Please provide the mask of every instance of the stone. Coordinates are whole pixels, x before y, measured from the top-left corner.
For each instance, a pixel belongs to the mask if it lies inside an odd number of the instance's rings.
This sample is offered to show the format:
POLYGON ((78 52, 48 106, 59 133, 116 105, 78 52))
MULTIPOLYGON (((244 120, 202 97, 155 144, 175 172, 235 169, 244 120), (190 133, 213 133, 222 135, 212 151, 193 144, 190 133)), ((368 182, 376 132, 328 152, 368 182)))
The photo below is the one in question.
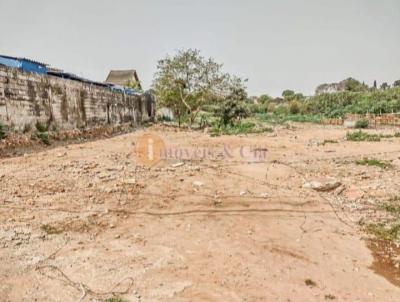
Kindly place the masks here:
POLYGON ((191 184, 195 187, 200 187, 204 185, 204 183, 200 181, 195 181, 191 184))
POLYGON ((182 166, 186 163, 182 162, 179 162, 172 165, 173 168, 177 168, 182 166))
POLYGON ((306 182, 303 186, 303 188, 312 189, 316 191, 322 192, 326 192, 334 190, 340 186, 341 186, 341 183, 335 179, 331 178, 333 179, 327 179, 319 181, 315 181, 306 182))
POLYGON ((130 179, 126 179, 122 182, 125 184, 129 184, 131 185, 136 184, 136 179, 134 178, 128 178, 130 179))

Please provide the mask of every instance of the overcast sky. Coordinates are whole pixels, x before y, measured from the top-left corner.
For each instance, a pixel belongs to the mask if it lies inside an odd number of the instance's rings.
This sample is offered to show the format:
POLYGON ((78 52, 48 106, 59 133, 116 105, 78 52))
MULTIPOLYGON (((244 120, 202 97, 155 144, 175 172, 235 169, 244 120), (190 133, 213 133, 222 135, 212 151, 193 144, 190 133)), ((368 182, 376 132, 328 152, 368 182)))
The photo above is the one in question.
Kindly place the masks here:
POLYGON ((225 70, 249 79, 248 86, 250 95, 266 93, 276 96, 288 88, 310 95, 319 83, 338 81, 351 76, 371 84, 375 78, 380 83, 384 81, 391 83, 400 77, 400 0, 394 0, 228 0, 68 0, 61 1, 53 0, 0 0, 0 54, 29 57, 95 80, 104 81, 110 69, 136 69, 145 89, 150 87, 157 60, 182 48, 196 48, 202 50, 203 56, 211 56, 224 65, 225 70))

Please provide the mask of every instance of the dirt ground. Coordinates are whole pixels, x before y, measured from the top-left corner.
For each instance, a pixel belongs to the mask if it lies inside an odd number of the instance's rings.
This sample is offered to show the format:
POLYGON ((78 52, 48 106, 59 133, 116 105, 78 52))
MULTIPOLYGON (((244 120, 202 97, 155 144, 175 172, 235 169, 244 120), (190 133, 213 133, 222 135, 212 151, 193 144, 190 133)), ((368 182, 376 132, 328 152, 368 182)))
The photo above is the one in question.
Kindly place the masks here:
MULTIPOLYGON (((290 301, 294 302, 329 301, 399 301, 400 289, 399 250, 390 256, 393 261, 382 262, 379 242, 369 240, 359 223, 373 217, 375 205, 391 196, 399 196, 400 138, 390 138, 377 142, 346 142, 346 129, 339 127, 298 124, 293 127, 276 126, 274 133, 233 136, 211 137, 206 133, 173 129, 159 126, 107 139, 55 148, 14 158, 0 159, 0 301, 101 301, 114 296, 130 301, 290 301), (169 152, 167 158, 150 168, 134 154, 140 137, 147 133, 162 140, 169 152), (392 161, 392 170, 355 165, 355 160, 370 157, 392 161), (314 191, 308 184, 313 181, 324 181, 329 177, 340 183, 338 188, 325 192, 314 191), (324 140, 334 140, 338 142, 323 144, 324 140)), ((392 133, 393 129, 383 129, 381 133, 392 133)))

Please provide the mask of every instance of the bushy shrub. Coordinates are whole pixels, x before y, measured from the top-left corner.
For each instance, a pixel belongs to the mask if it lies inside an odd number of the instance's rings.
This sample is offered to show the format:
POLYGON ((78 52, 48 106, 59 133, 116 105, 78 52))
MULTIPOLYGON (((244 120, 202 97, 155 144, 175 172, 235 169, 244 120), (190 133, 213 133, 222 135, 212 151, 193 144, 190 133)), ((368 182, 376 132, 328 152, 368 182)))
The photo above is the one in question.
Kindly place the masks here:
POLYGON ((38 132, 37 131, 36 136, 40 141, 46 145, 50 145, 49 137, 47 132, 38 132))
POLYGON ((300 112, 300 106, 299 102, 295 101, 291 101, 289 105, 289 110, 290 114, 299 114, 300 112))
POLYGON ((248 116, 249 114, 247 109, 243 101, 231 100, 226 100, 228 101, 224 101, 215 113, 218 118, 220 119, 220 123, 225 126, 228 125, 232 125, 236 122, 243 118, 248 116))
POLYGON ((247 104, 247 111, 252 114, 259 113, 265 113, 266 111, 266 105, 262 104, 247 104))
POLYGON ((357 121, 356 120, 355 127, 357 129, 363 129, 368 128, 369 124, 369 121, 366 119, 361 119, 357 121))
POLYGON ((267 112, 272 113, 274 112, 276 107, 275 104, 271 103, 267 105, 267 110, 266 108, 267 112))
POLYGON ((6 135, 3 124, 1 122, 0 125, 0 139, 2 139, 6 138, 6 135))
POLYGON ((275 107, 274 113, 278 115, 287 115, 289 112, 288 106, 286 105, 277 105, 279 106, 275 107))
POLYGON ((273 98, 268 95, 264 94, 265 95, 261 95, 258 99, 258 100, 261 104, 265 104, 271 101, 272 99, 273 98))
POLYGON ((371 134, 364 132, 360 130, 361 131, 352 132, 348 132, 346 136, 347 140, 350 141, 374 141, 376 142, 381 140, 381 138, 380 136, 375 134, 371 134))
POLYGON ((48 131, 48 125, 47 125, 44 123, 38 120, 37 120, 35 124, 35 126, 38 132, 44 132, 48 131))

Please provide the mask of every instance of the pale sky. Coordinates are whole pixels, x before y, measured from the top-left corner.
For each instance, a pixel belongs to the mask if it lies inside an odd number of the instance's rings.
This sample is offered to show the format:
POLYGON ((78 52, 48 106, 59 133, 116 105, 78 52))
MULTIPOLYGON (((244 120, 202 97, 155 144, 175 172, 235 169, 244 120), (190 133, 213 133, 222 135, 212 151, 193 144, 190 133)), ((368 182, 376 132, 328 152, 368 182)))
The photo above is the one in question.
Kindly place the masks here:
POLYGON ((32 58, 94 80, 104 81, 110 69, 136 69, 145 89, 149 88, 159 59, 182 48, 198 48, 204 56, 210 56, 223 63, 225 70, 249 79, 248 90, 250 95, 268 94, 278 96, 285 89, 290 89, 310 95, 319 83, 339 81, 350 76, 354 77, 371 85, 375 78, 379 83, 386 81, 390 83, 400 78, 400 0, 225 0, 62 0, 0 0, 0 54, 32 58))

